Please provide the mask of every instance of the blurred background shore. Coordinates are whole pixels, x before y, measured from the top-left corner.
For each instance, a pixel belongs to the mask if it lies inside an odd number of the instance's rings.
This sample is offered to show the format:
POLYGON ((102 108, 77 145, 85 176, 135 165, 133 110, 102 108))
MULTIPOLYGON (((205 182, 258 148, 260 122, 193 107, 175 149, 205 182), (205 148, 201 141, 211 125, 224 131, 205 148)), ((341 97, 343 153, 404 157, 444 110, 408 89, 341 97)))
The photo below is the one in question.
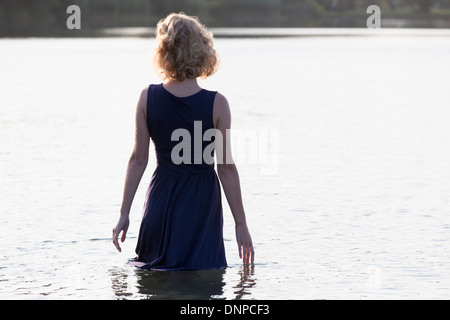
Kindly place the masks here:
POLYGON ((369 15, 366 11, 369 5, 378 5, 381 10, 381 28, 450 28, 450 0, 188 0, 176 0, 172 1, 158 0, 55 0, 40 1, 20 0, 0 0, 0 37, 58 37, 115 36, 124 36, 123 31, 118 33, 111 32, 112 28, 134 28, 129 30, 133 36, 147 36, 153 33, 152 29, 135 29, 137 28, 153 28, 159 19, 171 12, 183 11, 188 14, 198 16, 201 21, 212 28, 365 28, 369 15), (70 4, 78 5, 81 10, 81 30, 67 30, 66 21, 69 15, 66 11, 70 4))

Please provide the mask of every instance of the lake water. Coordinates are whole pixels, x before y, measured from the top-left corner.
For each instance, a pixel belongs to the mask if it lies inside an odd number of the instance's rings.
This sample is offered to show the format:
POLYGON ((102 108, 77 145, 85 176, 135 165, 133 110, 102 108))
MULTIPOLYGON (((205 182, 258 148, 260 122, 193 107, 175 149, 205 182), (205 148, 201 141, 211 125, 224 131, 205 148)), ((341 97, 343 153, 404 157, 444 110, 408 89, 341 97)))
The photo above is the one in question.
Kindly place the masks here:
POLYGON ((125 264, 133 257, 146 189, 155 165, 153 154, 134 201, 129 232, 121 254, 117 253, 111 241, 111 231, 118 217, 126 167, 133 143, 134 110, 140 91, 149 84, 161 82, 150 65, 154 39, 138 38, 28 39, 0 39, 0 298, 19 299, 406 299, 448 299, 450 295, 450 63, 450 33, 428 31, 425 35, 407 31, 400 35, 354 36, 343 35, 278 38, 220 38, 215 42, 223 64, 221 70, 211 78, 200 82, 203 87, 222 92, 230 102, 236 133, 257 132, 257 146, 252 157, 241 152, 236 153, 247 217, 256 253, 254 266, 243 267, 238 257, 232 216, 224 199, 224 237, 229 268, 223 270, 180 272, 143 272, 125 264))

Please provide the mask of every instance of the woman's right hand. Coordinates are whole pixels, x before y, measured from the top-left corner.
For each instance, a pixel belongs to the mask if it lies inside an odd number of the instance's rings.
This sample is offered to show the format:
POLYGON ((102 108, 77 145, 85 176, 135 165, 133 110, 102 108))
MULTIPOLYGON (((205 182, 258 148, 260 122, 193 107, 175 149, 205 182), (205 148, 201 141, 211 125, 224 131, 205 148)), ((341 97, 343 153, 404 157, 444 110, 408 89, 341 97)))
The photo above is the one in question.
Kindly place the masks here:
POLYGON ((115 246, 118 251, 121 252, 121 248, 118 240, 120 232, 122 232, 121 238, 121 242, 124 242, 126 238, 126 234, 129 226, 129 217, 124 215, 121 215, 115 227, 113 228, 112 233, 112 239, 115 246))

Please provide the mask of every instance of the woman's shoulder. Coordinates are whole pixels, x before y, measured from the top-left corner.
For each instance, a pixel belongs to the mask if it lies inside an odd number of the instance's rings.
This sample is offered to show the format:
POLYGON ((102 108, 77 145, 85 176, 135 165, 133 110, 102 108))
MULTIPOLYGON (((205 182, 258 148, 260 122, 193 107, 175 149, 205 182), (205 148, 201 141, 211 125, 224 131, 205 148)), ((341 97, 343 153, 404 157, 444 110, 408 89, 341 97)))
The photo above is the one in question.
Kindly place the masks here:
POLYGON ((220 108, 227 108, 228 106, 228 101, 226 97, 221 93, 217 91, 216 92, 214 101, 214 105, 220 108))
POLYGON ((220 92, 219 91, 207 88, 204 88, 202 87, 201 91, 203 91, 209 94, 214 97, 214 103, 219 102, 217 103, 222 104, 227 101, 226 97, 220 92))
POLYGON ((230 110, 229 104, 227 98, 221 93, 220 92, 216 92, 213 105, 213 112, 215 120, 214 119, 215 123, 218 118, 229 118, 231 113, 230 110))
POLYGON ((161 88, 163 84, 156 84, 152 83, 144 86, 141 90, 138 104, 142 110, 146 110, 149 99, 150 100, 155 96, 151 93, 153 92, 154 94, 154 90, 158 90, 160 86, 161 88))
POLYGON ((151 83, 142 88, 140 95, 141 93, 141 98, 145 98, 146 101, 150 92, 157 90, 161 90, 162 86, 162 83, 151 83))
POLYGON ((162 83, 151 83, 145 87, 144 88, 143 90, 147 91, 150 90, 157 90, 162 88, 162 83))

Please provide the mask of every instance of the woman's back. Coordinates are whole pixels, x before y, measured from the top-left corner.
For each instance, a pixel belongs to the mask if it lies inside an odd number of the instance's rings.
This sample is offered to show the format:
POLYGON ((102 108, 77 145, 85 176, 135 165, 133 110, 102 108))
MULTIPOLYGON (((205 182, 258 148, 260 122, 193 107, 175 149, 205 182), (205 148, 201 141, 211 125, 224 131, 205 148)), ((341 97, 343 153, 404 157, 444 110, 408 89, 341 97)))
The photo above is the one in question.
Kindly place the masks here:
POLYGON ((144 264, 140 267, 157 270, 175 270, 208 269, 226 267, 226 262, 222 232, 223 221, 220 184, 212 163, 206 163, 203 158, 197 159, 196 154, 202 155, 206 146, 212 142, 202 142, 203 133, 207 130, 215 128, 212 120, 215 92, 202 89, 196 93, 186 97, 177 97, 160 85, 149 85, 147 96, 147 123, 149 134, 155 145, 157 164, 148 191, 136 249, 137 256, 135 260, 144 264))
POLYGON ((184 97, 178 97, 168 91, 162 83, 158 85, 151 85, 148 90, 147 101, 147 123, 151 139, 154 142, 158 165, 166 169, 182 173, 200 173, 210 171, 214 169, 214 165, 211 161, 214 156, 214 149, 204 158, 204 151, 207 146, 211 144, 211 138, 203 140, 204 134, 207 130, 214 129, 213 116, 213 109, 216 92, 202 89, 191 95, 184 97))

